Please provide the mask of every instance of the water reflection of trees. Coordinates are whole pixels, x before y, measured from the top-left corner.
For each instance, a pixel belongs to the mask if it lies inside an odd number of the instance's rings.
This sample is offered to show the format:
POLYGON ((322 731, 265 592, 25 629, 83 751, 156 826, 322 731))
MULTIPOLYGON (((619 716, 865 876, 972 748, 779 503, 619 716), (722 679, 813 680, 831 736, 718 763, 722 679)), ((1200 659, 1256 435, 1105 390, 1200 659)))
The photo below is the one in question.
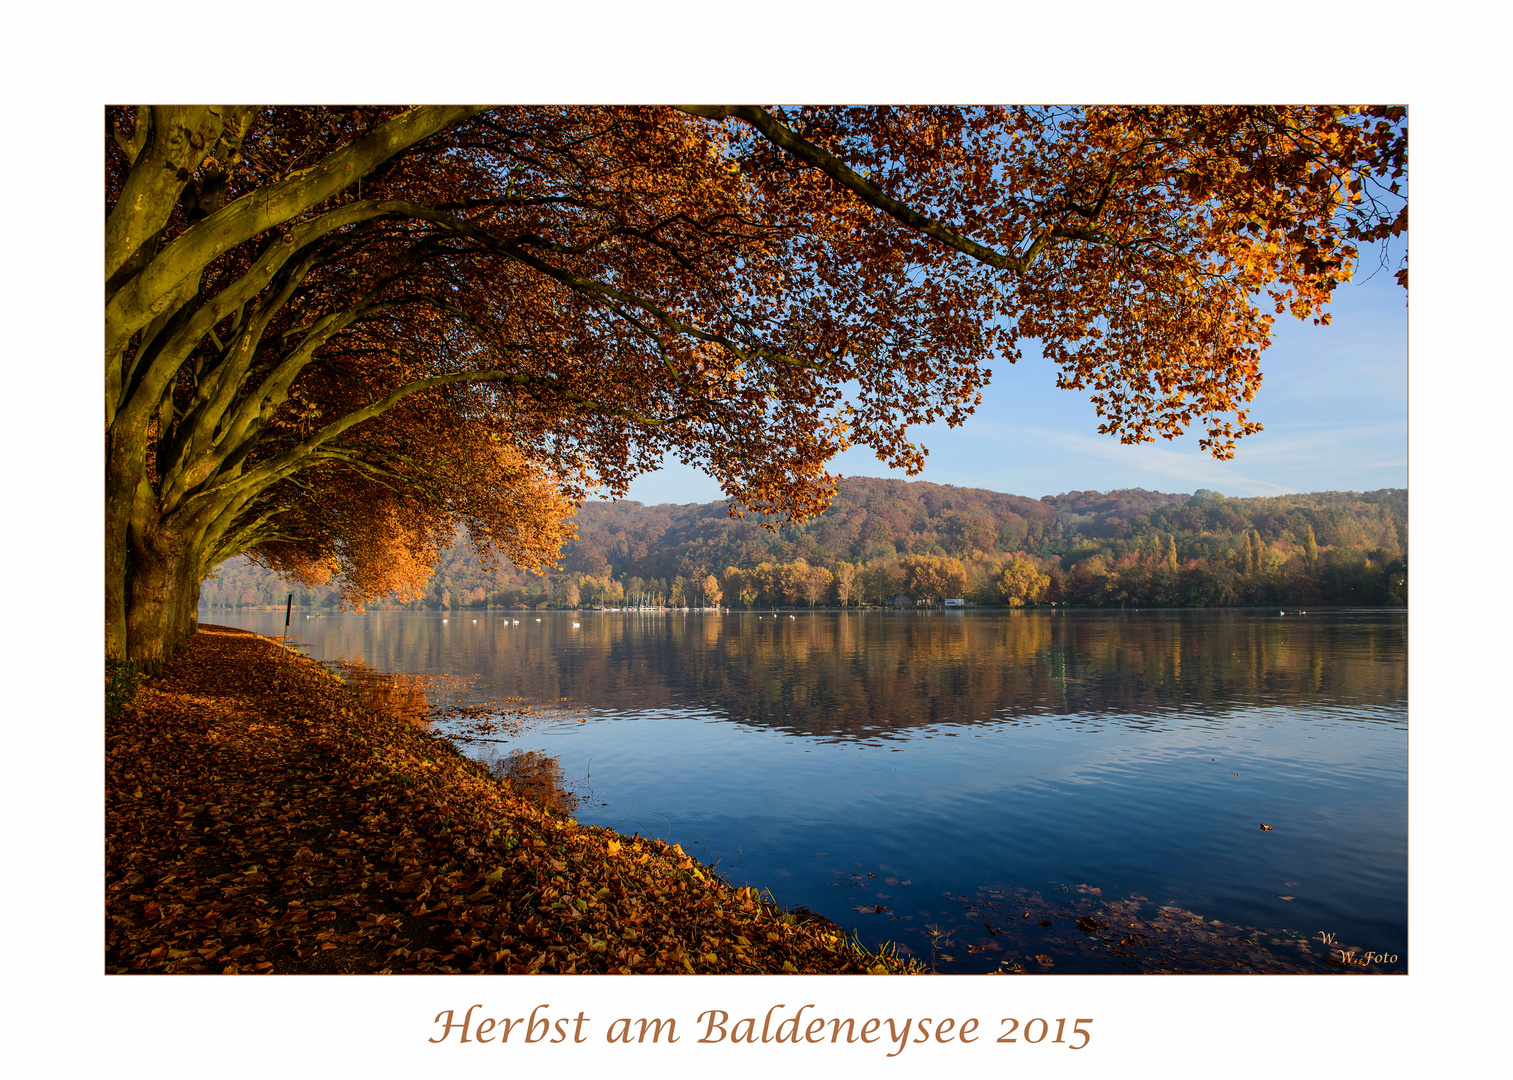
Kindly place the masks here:
POLYGON ((973 722, 1005 717, 1061 716, 1115 718, 1124 723, 1149 723, 1178 705, 1223 711, 1234 706, 1402 702, 1407 694, 1403 620, 1373 616, 1359 623, 1236 614, 1118 616, 1025 614, 989 617, 889 616, 746 622, 721 637, 718 650, 695 656, 676 655, 669 679, 697 684, 735 718, 825 735, 863 736, 938 722, 973 722))
MULTIPOLYGON (((474 680, 449 674, 433 675, 409 672, 386 672, 360 660, 346 660, 333 665, 363 707, 384 712, 424 727, 429 727, 438 709, 444 708, 465 693, 474 680)), ((577 809, 580 799, 569 787, 561 769, 559 757, 532 750, 514 749, 502 756, 484 757, 491 774, 497 779, 507 782, 514 793, 544 808, 569 815, 577 809)))
POLYGON ((739 721, 831 737, 874 737, 921 725, 1054 716, 1085 722, 1156 723, 1177 705, 1203 713, 1256 705, 1395 705, 1406 701, 1406 616, 1387 612, 1296 614, 1186 611, 1153 613, 836 613, 785 615, 586 614, 534 622, 482 619, 458 633, 424 617, 389 616, 381 632, 352 623, 324 648, 366 648, 380 669, 477 671, 483 692, 611 708, 706 707, 739 721))
POLYGON ((515 793, 542 807, 563 814, 570 814, 576 810, 579 802, 577 795, 567 789, 558 757, 535 751, 514 749, 505 756, 496 758, 489 766, 491 774, 496 778, 507 782, 515 793))
POLYGON ((408 720, 420 726, 428 726, 431 715, 431 703, 428 697, 428 688, 434 680, 422 674, 383 672, 360 660, 348 660, 335 665, 337 672, 352 690, 362 706, 408 720))

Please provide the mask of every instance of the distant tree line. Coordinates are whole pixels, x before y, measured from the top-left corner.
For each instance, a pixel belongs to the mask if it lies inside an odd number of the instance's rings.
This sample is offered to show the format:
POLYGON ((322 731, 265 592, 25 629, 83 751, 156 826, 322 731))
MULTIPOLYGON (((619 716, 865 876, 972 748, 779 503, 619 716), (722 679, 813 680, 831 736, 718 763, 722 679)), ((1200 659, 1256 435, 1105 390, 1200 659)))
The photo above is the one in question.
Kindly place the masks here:
MULTIPOLYGON (((464 537, 445 551, 420 600, 402 606, 421 608, 644 606, 803 607, 935 603, 952 596, 980 605, 1197 606, 1268 604, 1407 605, 1407 491, 1400 489, 1230 499, 1206 489, 1187 495, 1144 491, 1074 492, 1038 500, 983 490, 886 479, 858 478, 843 481, 828 512, 801 525, 767 529, 760 517, 731 518, 724 503, 646 506, 636 502, 586 503, 576 515, 577 537, 564 548, 558 571, 536 576, 506 563, 484 566, 464 537)), ((302 607, 338 607, 342 598, 338 586, 312 589, 292 585, 247 559, 232 559, 204 584, 200 603, 213 607, 281 605, 290 591, 302 607)))

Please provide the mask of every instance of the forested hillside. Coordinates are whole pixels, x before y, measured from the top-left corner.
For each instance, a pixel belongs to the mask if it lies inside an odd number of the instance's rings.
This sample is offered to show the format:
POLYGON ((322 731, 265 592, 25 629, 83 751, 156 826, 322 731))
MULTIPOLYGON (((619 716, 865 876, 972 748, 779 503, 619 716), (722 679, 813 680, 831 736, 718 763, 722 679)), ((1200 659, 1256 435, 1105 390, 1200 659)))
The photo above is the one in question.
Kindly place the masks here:
MULTIPOLYGON (((956 595, 979 604, 1193 606, 1273 603, 1404 605, 1407 597, 1407 492, 1401 489, 1234 499, 1204 489, 1190 495, 1144 491, 1073 492, 1037 500, 984 490, 887 479, 856 478, 843 481, 828 512, 802 525, 768 529, 760 517, 730 518, 725 503, 647 506, 636 502, 586 503, 576 516, 577 537, 564 548, 558 572, 538 577, 506 564, 487 570, 463 538, 446 550, 417 607, 657 605, 800 606, 930 602, 956 595)), ((246 559, 233 559, 203 586, 202 607, 280 604, 291 589, 301 606, 337 606, 341 596, 335 584, 313 589, 290 585, 246 559)))

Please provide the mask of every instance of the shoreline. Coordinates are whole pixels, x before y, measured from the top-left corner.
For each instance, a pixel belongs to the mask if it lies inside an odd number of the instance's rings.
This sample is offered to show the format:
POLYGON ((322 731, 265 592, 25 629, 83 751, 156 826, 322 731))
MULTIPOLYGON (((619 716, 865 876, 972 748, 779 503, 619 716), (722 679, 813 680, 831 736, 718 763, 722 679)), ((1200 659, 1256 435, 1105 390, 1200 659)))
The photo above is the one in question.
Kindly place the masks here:
POLYGON ((822 916, 785 911, 754 888, 735 888, 675 845, 578 823, 527 801, 448 741, 389 713, 362 706, 348 686, 314 660, 249 631, 205 623, 159 678, 146 680, 131 706, 106 725, 106 969, 108 973, 743 973, 916 973, 921 967, 889 952, 868 952, 822 916))

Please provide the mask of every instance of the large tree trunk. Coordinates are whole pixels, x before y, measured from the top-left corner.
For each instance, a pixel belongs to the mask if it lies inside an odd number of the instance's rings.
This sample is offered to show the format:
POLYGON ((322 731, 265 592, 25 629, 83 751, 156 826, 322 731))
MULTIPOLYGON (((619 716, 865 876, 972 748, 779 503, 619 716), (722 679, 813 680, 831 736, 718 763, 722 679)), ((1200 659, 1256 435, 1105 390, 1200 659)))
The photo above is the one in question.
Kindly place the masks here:
POLYGON ((195 629, 200 578, 200 553, 196 538, 179 533, 156 518, 137 516, 128 532, 130 571, 126 594, 127 659, 138 661, 145 672, 156 675, 195 629))
POLYGON ((127 595, 128 573, 127 537, 131 513, 131 486, 127 477, 122 475, 120 455, 111 432, 107 434, 105 520, 105 646, 107 659, 121 661, 127 659, 127 595))
POLYGON ((113 426, 106 435, 105 536, 105 587, 106 657, 115 660, 127 660, 130 654, 128 616, 133 565, 131 538, 134 518, 139 521, 152 507, 154 497, 146 476, 146 431, 125 424, 113 426))
POLYGON ((175 514, 161 504, 148 467, 150 431, 144 423, 122 416, 107 434, 106 477, 106 658, 137 661, 153 675, 196 630, 198 600, 204 569, 202 557, 208 540, 204 518, 180 511, 175 514))
POLYGON ((199 552, 197 548, 182 563, 180 577, 176 592, 175 622, 173 628, 173 640, 177 643, 175 647, 184 643, 198 630, 198 607, 202 581, 199 570, 200 564, 199 552))
POLYGON ((129 585, 129 605, 127 613, 128 658, 137 661, 148 674, 158 674, 181 642, 180 596, 182 553, 156 544, 133 551, 133 571, 129 585))

